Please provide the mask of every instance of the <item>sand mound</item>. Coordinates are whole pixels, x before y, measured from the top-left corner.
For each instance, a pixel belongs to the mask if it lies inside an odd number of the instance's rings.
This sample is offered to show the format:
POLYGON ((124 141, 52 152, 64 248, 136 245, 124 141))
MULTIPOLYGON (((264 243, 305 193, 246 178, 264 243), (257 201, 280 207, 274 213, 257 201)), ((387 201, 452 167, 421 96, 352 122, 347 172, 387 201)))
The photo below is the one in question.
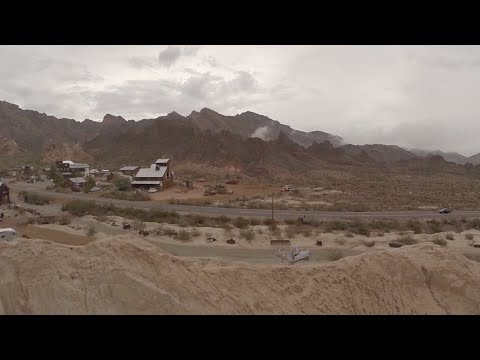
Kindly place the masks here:
POLYGON ((424 244, 346 258, 328 265, 288 266, 252 266, 209 259, 178 258, 164 253, 156 247, 142 240, 121 236, 93 242, 83 247, 72 247, 39 240, 22 239, 9 243, 0 243, 0 314, 480 314, 480 264, 434 244, 424 244))

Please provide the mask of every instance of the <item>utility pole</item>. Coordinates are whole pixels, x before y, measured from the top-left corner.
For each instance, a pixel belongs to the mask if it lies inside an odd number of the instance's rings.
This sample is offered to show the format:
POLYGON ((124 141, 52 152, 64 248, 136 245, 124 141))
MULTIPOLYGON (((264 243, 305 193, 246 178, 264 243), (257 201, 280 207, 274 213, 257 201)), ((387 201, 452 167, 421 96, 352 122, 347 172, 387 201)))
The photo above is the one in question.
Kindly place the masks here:
POLYGON ((274 223, 274 193, 272 193, 272 227, 274 223))

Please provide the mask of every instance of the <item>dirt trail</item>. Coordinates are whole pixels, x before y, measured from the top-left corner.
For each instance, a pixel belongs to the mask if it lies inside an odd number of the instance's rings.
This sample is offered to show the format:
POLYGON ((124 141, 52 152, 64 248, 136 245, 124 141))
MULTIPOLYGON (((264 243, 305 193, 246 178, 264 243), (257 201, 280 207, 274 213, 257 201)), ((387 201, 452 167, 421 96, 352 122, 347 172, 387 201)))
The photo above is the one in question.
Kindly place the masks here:
POLYGON ((278 265, 256 265, 203 258, 181 258, 170 255, 144 240, 126 236, 116 236, 92 242, 85 246, 73 247, 42 240, 19 239, 8 243, 0 243, 0 314, 315 314, 480 314, 480 264, 449 250, 433 244, 422 244, 345 258, 333 263, 298 266, 278 265))

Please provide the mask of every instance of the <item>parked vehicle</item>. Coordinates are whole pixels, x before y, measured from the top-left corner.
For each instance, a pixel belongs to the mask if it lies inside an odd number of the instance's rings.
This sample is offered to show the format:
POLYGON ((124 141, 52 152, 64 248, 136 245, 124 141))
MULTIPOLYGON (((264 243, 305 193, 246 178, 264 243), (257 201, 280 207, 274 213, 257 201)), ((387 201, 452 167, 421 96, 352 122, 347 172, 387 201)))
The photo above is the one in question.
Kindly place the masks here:
POLYGON ((154 193, 158 192, 158 189, 154 188, 150 188, 148 191, 148 193, 154 193))
POLYGON ((443 208, 438 211, 440 214, 446 214, 451 213, 451 209, 447 208, 443 208))
POLYGON ((92 187, 90 190, 90 192, 96 192, 102 190, 100 188, 95 186, 96 187, 92 187))
POLYGON ((17 234, 15 230, 11 228, 3 228, 5 229, 0 229, 0 241, 10 241, 17 237, 17 234))

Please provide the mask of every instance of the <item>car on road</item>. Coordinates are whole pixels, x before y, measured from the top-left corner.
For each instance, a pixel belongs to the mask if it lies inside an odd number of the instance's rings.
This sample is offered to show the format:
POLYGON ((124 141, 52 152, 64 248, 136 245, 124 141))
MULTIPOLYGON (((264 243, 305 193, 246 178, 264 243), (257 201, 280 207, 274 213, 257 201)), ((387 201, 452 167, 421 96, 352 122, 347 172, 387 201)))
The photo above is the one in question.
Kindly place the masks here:
POLYGON ((154 188, 150 188, 148 191, 148 193, 154 193, 158 192, 158 189, 154 188))
POLYGON ((93 187, 89 190, 92 192, 96 192, 102 190, 98 187, 93 187))
POLYGON ((437 211, 441 214, 446 214, 451 213, 451 209, 447 208, 443 208, 437 211))

